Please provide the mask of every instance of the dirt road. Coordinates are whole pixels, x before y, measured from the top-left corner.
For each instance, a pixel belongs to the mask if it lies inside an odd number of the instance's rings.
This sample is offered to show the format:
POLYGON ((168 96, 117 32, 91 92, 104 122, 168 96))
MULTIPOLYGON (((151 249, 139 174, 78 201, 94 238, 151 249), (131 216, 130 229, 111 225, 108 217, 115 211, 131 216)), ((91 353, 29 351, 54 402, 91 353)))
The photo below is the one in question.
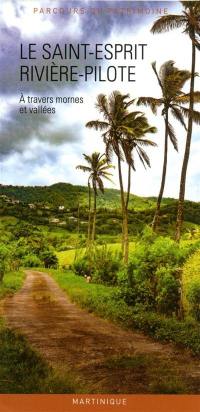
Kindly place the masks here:
POLYGON ((22 332, 28 339, 32 346, 38 350, 51 365, 62 372, 70 370, 72 374, 83 387, 83 391, 90 393, 146 393, 163 391, 171 381, 171 387, 176 386, 180 387, 180 393, 183 387, 187 387, 186 392, 200 393, 200 361, 192 357, 186 352, 180 351, 172 345, 163 345, 154 341, 140 333, 125 330, 105 320, 99 318, 78 307, 69 300, 65 294, 48 274, 29 270, 23 288, 12 297, 7 298, 4 305, 4 315, 9 326, 22 332))

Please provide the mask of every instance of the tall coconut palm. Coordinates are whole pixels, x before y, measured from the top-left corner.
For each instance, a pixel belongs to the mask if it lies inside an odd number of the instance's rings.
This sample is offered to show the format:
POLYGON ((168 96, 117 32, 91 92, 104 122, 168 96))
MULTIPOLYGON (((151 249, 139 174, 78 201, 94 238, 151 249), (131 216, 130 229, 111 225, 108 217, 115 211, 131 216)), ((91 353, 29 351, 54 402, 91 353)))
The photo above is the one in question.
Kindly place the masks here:
POLYGON ((129 252, 128 225, 128 208, 130 195, 131 181, 131 170, 136 171, 135 160, 135 154, 137 154, 144 167, 146 168, 146 166, 151 167, 149 157, 143 147, 152 147, 156 146, 156 143, 150 140, 145 138, 146 134, 152 133, 156 133, 157 129, 154 127, 149 126, 148 121, 144 114, 138 112, 133 120, 132 125, 132 132, 121 138, 121 144, 122 148, 128 167, 128 178, 126 198, 125 202, 124 219, 124 262, 127 266, 128 262, 129 252))
POLYGON ((104 194, 104 188, 103 179, 107 179, 107 180, 111 181, 110 176, 113 175, 107 171, 114 167, 108 161, 105 154, 101 154, 95 151, 92 155, 83 154, 84 158, 88 165, 78 165, 76 168, 89 173, 88 182, 88 204, 89 208, 88 227, 88 244, 89 244, 95 240, 96 228, 96 218, 97 202, 98 188, 104 194), (93 221, 92 219, 91 196, 91 185, 93 190, 93 221))
MULTIPOLYGON (((128 204, 130 189, 130 178, 128 187, 127 198, 125 195, 124 185, 122 173, 122 161, 124 161, 124 155, 127 161, 128 156, 124 149, 128 147, 128 139, 138 138, 144 136, 143 130, 149 127, 148 122, 141 112, 136 111, 134 112, 129 112, 129 106, 133 104, 135 100, 130 100, 128 95, 122 95, 119 91, 114 91, 108 98, 103 94, 98 95, 96 105, 96 107, 103 117, 103 120, 94 120, 87 123, 85 127, 93 128, 102 132, 102 136, 106 147, 106 156, 110 162, 113 152, 117 158, 121 199, 122 219, 122 251, 125 263, 127 263, 128 257, 128 204)), ((138 143, 137 148, 139 156, 142 156, 142 142, 138 143)), ((132 168, 134 164, 130 162, 132 168)))
POLYGON ((164 119, 165 127, 164 152, 161 183, 158 197, 156 209, 152 225, 154 231, 156 230, 158 223, 160 212, 160 208, 165 186, 167 168, 168 154, 168 140, 170 140, 174 147, 174 149, 178 151, 177 139, 172 125, 169 121, 169 117, 170 113, 177 119, 187 131, 184 119, 183 109, 187 111, 189 109, 184 109, 181 104, 188 102, 188 94, 183 93, 182 89, 186 81, 190 79, 191 75, 189 71, 185 70, 180 70, 174 66, 174 61, 166 61, 161 67, 159 73, 157 72, 156 63, 152 63, 152 67, 158 81, 162 94, 161 98, 147 97, 139 97, 137 104, 142 105, 149 106, 154 114, 157 114, 157 110, 160 106, 162 109, 162 115, 164 119))
POLYGON ((181 15, 171 15, 163 16, 154 23, 151 29, 152 33, 162 33, 177 28, 183 28, 183 32, 190 36, 192 48, 191 69, 190 93, 189 96, 189 110, 186 114, 188 118, 187 136, 184 155, 181 174, 178 207, 176 227, 176 241, 180 240, 181 231, 183 220, 184 204, 187 170, 190 153, 191 140, 192 136, 193 121, 194 115, 200 123, 200 114, 194 112, 194 100, 195 102, 194 93, 195 70, 196 56, 196 49, 200 50, 200 1, 182 1, 183 11, 181 15))

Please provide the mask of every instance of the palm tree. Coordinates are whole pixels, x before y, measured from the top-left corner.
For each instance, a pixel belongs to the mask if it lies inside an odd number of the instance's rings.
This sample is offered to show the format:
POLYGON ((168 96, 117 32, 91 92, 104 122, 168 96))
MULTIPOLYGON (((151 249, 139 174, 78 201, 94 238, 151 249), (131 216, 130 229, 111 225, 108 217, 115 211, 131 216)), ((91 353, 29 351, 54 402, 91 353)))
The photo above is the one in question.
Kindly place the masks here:
POLYGON ((103 140, 106 146, 106 155, 109 162, 113 153, 116 155, 118 164, 118 170, 121 198, 122 220, 122 251, 125 263, 128 261, 128 212, 127 214, 130 189, 130 169, 129 174, 127 196, 125 196, 124 185, 122 174, 122 161, 124 161, 124 155, 130 167, 134 168, 134 164, 129 149, 129 157, 128 154, 128 142, 132 139, 131 151, 132 151, 135 147, 140 158, 146 157, 141 146, 145 144, 142 140, 144 130, 149 127, 147 120, 142 113, 137 111, 133 112, 129 112, 128 107, 133 104, 135 100, 129 100, 129 95, 122 95, 119 91, 114 91, 108 98, 103 94, 98 95, 96 105, 96 107, 103 116, 103 120, 97 120, 89 121, 86 125, 86 127, 102 131, 103 140), (132 142, 138 137, 138 143, 136 144, 132 142))
POLYGON ((187 131, 184 119, 183 108, 180 104, 188 102, 188 95, 187 95, 181 91, 185 83, 191 76, 190 72, 185 70, 180 70, 174 66, 174 61, 166 61, 161 67, 159 73, 157 72, 156 63, 152 63, 152 67, 158 81, 158 83, 161 89, 162 96, 161 98, 145 97, 139 97, 137 104, 142 105, 149 106, 154 114, 157 114, 157 109, 162 106, 162 115, 164 119, 165 125, 164 153, 161 182, 159 194, 157 200, 157 204, 152 226, 153 230, 155 231, 157 227, 160 213, 160 208, 165 186, 167 168, 168 154, 168 140, 170 140, 174 147, 174 149, 178 151, 177 139, 173 128, 169 120, 169 114, 171 113, 181 124, 187 131))
POLYGON ((132 125, 134 131, 126 136, 122 137, 121 144, 122 148, 126 161, 128 165, 128 180, 126 198, 125 202, 124 219, 124 262, 127 266, 128 262, 129 251, 128 228, 128 208, 130 195, 131 179, 131 170, 136 171, 134 156, 136 152, 140 160, 146 169, 146 166, 151 167, 149 157, 143 147, 156 146, 156 143, 150 140, 145 138, 145 135, 149 133, 156 133, 157 129, 154 127, 149 126, 147 118, 145 117, 143 113, 136 112, 134 121, 132 125))
POLYGON ((188 117, 187 135, 184 155, 181 174, 178 207, 176 227, 176 241, 180 240, 181 231, 183 220, 184 204, 187 169, 190 153, 191 140, 192 136, 193 120, 195 116, 199 123, 200 121, 200 117, 199 113, 194 111, 194 104, 195 100, 194 93, 195 68, 196 58, 196 49, 200 50, 200 1, 182 1, 183 9, 184 7, 182 14, 178 15, 171 15, 163 16, 154 23, 151 30, 154 33, 161 33, 177 28, 183 28, 184 33, 188 34, 191 40, 192 49, 191 70, 190 92, 189 97, 189 110, 185 113, 188 117))
POLYGON ((114 167, 108 161, 105 154, 101 154, 97 152, 95 152, 90 156, 86 154, 83 154, 84 158, 89 165, 78 165, 76 168, 89 173, 88 184, 88 204, 89 208, 88 227, 88 246, 92 240, 93 243, 95 239, 96 229, 96 216, 97 202, 98 188, 104 194, 104 186, 102 178, 111 181, 110 176, 113 175, 107 171, 114 167), (91 221, 92 216, 91 199, 91 185, 93 190, 93 221, 91 221))

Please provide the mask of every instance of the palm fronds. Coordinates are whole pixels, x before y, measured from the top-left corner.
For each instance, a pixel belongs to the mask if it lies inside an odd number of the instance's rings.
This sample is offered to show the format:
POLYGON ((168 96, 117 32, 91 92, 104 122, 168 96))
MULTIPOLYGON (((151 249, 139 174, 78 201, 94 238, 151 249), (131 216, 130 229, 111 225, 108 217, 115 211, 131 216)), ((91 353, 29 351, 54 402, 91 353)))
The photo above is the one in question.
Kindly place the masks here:
POLYGON ((185 16, 181 15, 165 15, 167 16, 163 16, 157 20, 156 21, 153 25, 151 29, 151 31, 153 34, 165 32, 176 28, 183 27, 186 22, 186 20, 185 16))
POLYGON ((163 103, 163 99, 156 98, 152 97, 140 97, 139 99, 138 97, 137 104, 138 106, 143 105, 147 107, 150 107, 153 113, 156 114, 157 114, 157 108, 161 106, 163 103))
POLYGON ((173 145, 175 150, 178 151, 178 145, 177 140, 173 126, 169 123, 168 124, 168 129, 167 127, 169 137, 171 142, 172 142, 173 145))
POLYGON ((90 121, 86 123, 86 127, 89 128, 95 128, 93 129, 98 130, 102 131, 107 129, 109 125, 109 123, 97 120, 92 120, 94 121, 90 121))
POLYGON ((182 107, 180 107, 183 114, 185 116, 186 116, 188 119, 191 114, 193 122, 199 125, 200 123, 200 112, 195 110, 192 110, 192 111, 186 108, 181 106, 182 107))
POLYGON ((185 123, 183 114, 182 114, 180 109, 178 108, 180 107, 171 106, 171 112, 175 119, 180 122, 185 129, 186 131, 187 129, 186 125, 185 123))
MULTIPOLYGON (((183 94, 177 97, 176 99, 177 103, 186 104, 188 104, 190 101, 190 93, 186 93, 188 94, 183 94)), ((194 103, 200 103, 200 92, 198 91, 197 91, 193 93, 193 99, 194 103)))

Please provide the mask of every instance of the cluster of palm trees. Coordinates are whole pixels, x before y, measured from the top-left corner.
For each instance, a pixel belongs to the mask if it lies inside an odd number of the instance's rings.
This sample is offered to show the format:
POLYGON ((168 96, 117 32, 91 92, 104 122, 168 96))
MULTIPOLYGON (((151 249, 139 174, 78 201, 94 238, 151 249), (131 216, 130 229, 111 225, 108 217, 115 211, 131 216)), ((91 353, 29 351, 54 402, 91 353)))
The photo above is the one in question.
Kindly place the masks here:
POLYGON ((84 172, 89 173, 88 182, 88 207, 89 211, 88 218, 88 247, 94 242, 96 233, 96 217, 97 203, 96 198, 97 200, 98 188, 104 194, 104 186, 103 179, 108 179, 106 180, 112 181, 110 177, 113 175, 107 171, 115 166, 109 164, 106 158, 105 154, 100 154, 99 152, 95 152, 90 156, 86 154, 83 154, 84 160, 88 163, 85 165, 79 165, 75 168, 82 170, 84 172), (91 188, 93 192, 93 207, 92 204, 92 197, 91 188))
MULTIPOLYGON (((154 114, 156 115, 159 107, 164 120, 165 128, 164 149, 164 153, 162 173, 160 189, 157 201, 157 206, 152 225, 154 231, 157 229, 159 219, 160 208, 165 186, 167 168, 168 152, 168 141, 170 140, 175 150, 178 151, 178 143, 173 126, 170 121, 170 115, 174 117, 183 127, 187 131, 185 120, 189 115, 189 109, 183 106, 189 103, 190 98, 190 94, 182 92, 182 90, 187 80, 191 79, 191 73, 186 70, 181 70, 175 67, 173 61, 166 61, 161 67, 159 73, 157 72, 156 63, 152 63, 152 67, 158 81, 158 83, 161 89, 161 98, 147 97, 139 97, 137 104, 141 105, 149 106, 154 114)), ((198 123, 200 119, 198 112, 193 112, 193 120, 198 123)), ((200 92, 194 92, 195 103, 200 101, 200 92)))
POLYGON ((102 178, 110 178, 110 174, 106 171, 112 167, 111 162, 113 153, 117 157, 118 171, 121 199, 122 221, 122 251, 124 259, 124 264, 128 263, 129 246, 128 237, 128 210, 131 182, 131 170, 136 171, 135 166, 134 155, 136 152, 144 167, 150 167, 150 161, 144 147, 153 146, 157 144, 145 137, 147 133, 156 133, 156 128, 149 125, 148 121, 144 113, 137 111, 129 111, 129 108, 136 100, 130 100, 129 95, 122 95, 119 91, 115 91, 108 97, 103 94, 98 95, 96 105, 96 107, 103 117, 103 120, 93 120, 87 123, 86 127, 101 131, 105 147, 105 154, 93 153, 91 156, 83 155, 89 166, 79 165, 78 168, 89 173, 88 187, 89 199, 89 210, 88 241, 94 241, 95 237, 96 203, 97 185, 102 192, 103 190, 103 181, 99 185, 98 177, 100 172, 102 178), (93 209, 92 237, 90 237, 91 215, 91 206, 90 181, 92 181, 93 191, 94 196, 93 209), (122 162, 125 160, 128 166, 127 188, 126 191, 122 172, 122 162))
POLYGON ((110 179, 111 174, 107 170, 113 167, 111 163, 113 154, 116 156, 121 197, 122 223, 122 251, 125 265, 128 263, 129 248, 128 241, 128 210, 131 181, 131 172, 136 170, 134 156, 136 152, 144 167, 150 167, 150 160, 144 148, 157 145, 145 136, 150 133, 156 133, 156 128, 150 125, 145 114, 138 110, 128 111, 133 104, 149 106, 155 115, 160 107, 165 126, 164 155, 160 190, 158 196, 156 210, 152 225, 154 231, 158 227, 160 208, 165 185, 168 155, 168 145, 169 139, 175 150, 179 150, 177 140, 170 118, 172 115, 182 126, 186 132, 186 141, 180 183, 180 189, 178 206, 175 238, 179 242, 183 220, 183 211, 187 170, 191 142, 193 121, 200 125, 200 113, 194 110, 194 104, 200 102, 200 92, 194 90, 196 49, 200 50, 200 1, 195 1, 182 2, 184 9, 182 15, 169 15, 159 18, 154 24, 151 30, 154 33, 161 33, 176 28, 183 27, 185 32, 189 35, 192 43, 192 61, 191 72, 176 68, 173 61, 168 61, 163 64, 158 73, 155 62, 151 64, 161 90, 160 98, 150 97, 140 97, 137 101, 115 90, 109 97, 101 93, 97 98, 96 107, 102 116, 102 120, 94 120, 87 123, 86 127, 101 131, 106 154, 94 153, 90 156, 83 154, 88 165, 79 165, 78 168, 89 173, 88 185, 89 201, 89 212, 88 241, 94 241, 95 237, 96 211, 96 203, 97 189, 104 191, 103 178, 110 179), (124 160, 128 167, 127 184, 126 191, 122 171, 122 164, 124 160), (190 80, 190 92, 185 94, 182 90, 187 80, 190 80), (92 213, 91 206, 91 184, 92 184, 94 199, 92 213), (185 104, 189 105, 188 109, 185 104))
POLYGON ((189 102, 189 108, 187 112, 182 111, 188 118, 186 142, 181 174, 178 206, 176 226, 176 240, 179 241, 180 239, 183 220, 184 204, 186 181, 188 163, 190 154, 191 140, 192 136, 193 120, 196 119, 197 123, 200 123, 200 114, 194 111, 194 102, 200 102, 200 93, 195 95, 194 90, 196 55, 196 50, 200 51, 200 1, 181 1, 183 8, 182 14, 178 15, 167 15, 160 18, 154 23, 151 30, 153 34, 166 32, 178 28, 183 28, 183 32, 189 35, 191 42, 191 67, 190 90, 188 98, 189 102))

